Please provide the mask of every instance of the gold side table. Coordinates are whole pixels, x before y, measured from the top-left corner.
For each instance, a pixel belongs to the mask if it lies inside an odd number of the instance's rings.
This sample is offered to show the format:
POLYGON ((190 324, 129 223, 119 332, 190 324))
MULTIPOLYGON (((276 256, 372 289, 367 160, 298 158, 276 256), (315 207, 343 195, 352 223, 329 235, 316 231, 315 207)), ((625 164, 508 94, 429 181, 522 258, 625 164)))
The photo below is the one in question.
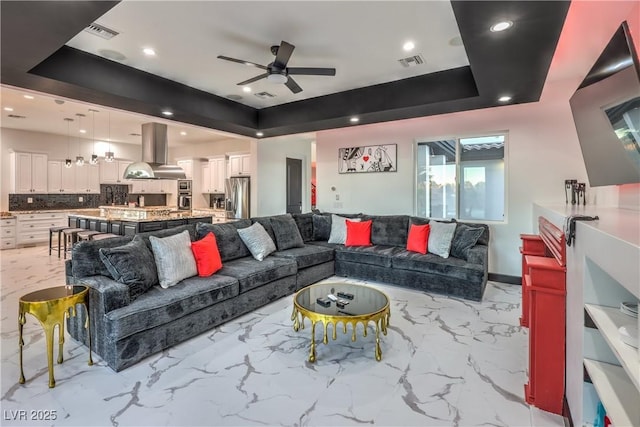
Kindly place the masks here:
POLYGON ((26 322, 26 314, 29 313, 39 321, 45 333, 47 348, 49 379, 49 388, 55 387, 55 381, 53 371, 53 338, 55 326, 58 325, 59 343, 58 363, 62 364, 63 360, 64 328, 65 319, 71 316, 76 317, 76 304, 84 304, 87 314, 86 324, 89 340, 89 365, 93 365, 91 350, 91 337, 88 306, 88 286, 61 286, 44 289, 30 293, 21 297, 19 301, 18 321, 19 331, 20 384, 25 384, 23 369, 23 327, 26 322))

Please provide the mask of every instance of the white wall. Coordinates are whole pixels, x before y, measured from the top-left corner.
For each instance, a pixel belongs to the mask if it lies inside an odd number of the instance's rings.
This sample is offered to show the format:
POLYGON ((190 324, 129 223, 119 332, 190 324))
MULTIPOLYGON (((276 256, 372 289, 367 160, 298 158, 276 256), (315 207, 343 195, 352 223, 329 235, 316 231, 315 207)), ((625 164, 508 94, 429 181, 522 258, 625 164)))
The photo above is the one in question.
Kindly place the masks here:
POLYGON ((190 158, 205 158, 213 156, 225 155, 230 152, 250 152, 250 140, 246 139, 236 139, 230 138, 220 141, 201 143, 169 148, 169 158, 170 162, 175 163, 175 159, 183 157, 190 158))
MULTIPOLYGON (((392 122, 317 132, 317 158, 318 208, 322 210, 348 213, 363 212, 373 214, 414 214, 415 162, 414 148, 416 139, 432 140, 450 137, 484 135, 507 130, 509 137, 505 152, 506 164, 506 216, 504 222, 492 222, 489 272, 520 277, 519 233, 532 233, 532 202, 564 202, 563 180, 571 178, 587 183, 587 176, 567 99, 559 101, 552 100, 392 122), (398 173, 338 174, 338 148, 349 146, 398 143, 398 173), (340 196, 341 207, 336 207, 335 193, 340 196), (333 185, 337 191, 330 191, 333 185)), ((602 188, 598 190, 599 200, 611 199, 612 188, 602 188)), ((589 203, 596 193, 588 190, 589 203)))
POLYGON ((302 212, 308 212, 311 208, 311 196, 310 189, 311 177, 312 141, 306 136, 291 135, 291 136, 270 138, 257 141, 257 170, 256 178, 252 184, 256 190, 257 197, 256 202, 256 209, 252 209, 252 215, 259 216, 281 214, 286 212, 286 158, 302 159, 302 179, 303 183, 302 190, 302 212))
MULTIPOLYGON (((82 139, 79 148, 78 143, 78 138, 72 137, 70 145, 67 137, 53 134, 2 128, 0 128, 0 210, 8 211, 8 196, 10 188, 10 150, 19 151, 44 153, 48 155, 49 160, 63 160, 69 155, 71 159, 75 159, 80 149, 80 154, 88 160, 92 154, 93 144, 89 139, 82 139)), ((137 160, 141 158, 141 146, 136 145, 112 143, 111 148, 116 158, 132 160, 137 160)), ((108 144, 97 142, 94 153, 102 157, 108 148, 108 144)))

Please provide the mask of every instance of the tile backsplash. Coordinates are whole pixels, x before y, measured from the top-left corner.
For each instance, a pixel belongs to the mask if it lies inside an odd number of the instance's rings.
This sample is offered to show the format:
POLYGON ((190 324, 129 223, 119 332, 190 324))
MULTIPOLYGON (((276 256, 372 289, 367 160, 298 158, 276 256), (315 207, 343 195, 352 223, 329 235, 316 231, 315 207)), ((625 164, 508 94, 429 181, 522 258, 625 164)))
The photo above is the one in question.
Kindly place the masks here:
MULTIPOLYGON (((102 205, 112 204, 123 205, 129 202, 137 202, 137 195, 130 195, 128 185, 110 185, 100 184, 100 194, 88 194, 84 193, 74 194, 9 194, 9 211, 22 211, 78 209, 85 209, 96 208, 102 205), (30 198, 33 203, 28 203, 30 198)), ((162 206, 166 205, 166 195, 162 194, 156 195, 145 195, 145 206, 162 206)))

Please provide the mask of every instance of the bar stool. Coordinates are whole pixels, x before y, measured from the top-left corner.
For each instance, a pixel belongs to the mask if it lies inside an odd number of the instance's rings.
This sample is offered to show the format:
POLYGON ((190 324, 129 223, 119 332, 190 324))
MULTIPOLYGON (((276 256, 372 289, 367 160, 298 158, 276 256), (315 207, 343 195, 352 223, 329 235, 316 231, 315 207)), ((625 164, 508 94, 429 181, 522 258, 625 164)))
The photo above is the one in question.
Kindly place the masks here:
POLYGON ((91 235, 91 240, 99 240, 116 237, 122 237, 120 236, 115 234, 109 233, 99 233, 101 234, 96 234, 92 236, 91 235))
POLYGON ((85 231, 78 232, 77 235, 77 241, 81 241, 86 240, 84 241, 92 240, 93 236, 97 235, 98 234, 102 234, 101 232, 92 230, 83 230, 85 231))
POLYGON ((64 259, 66 259, 67 252, 71 250, 73 246, 77 241, 77 233, 81 232, 86 230, 82 228, 65 228, 62 232, 64 239, 64 259))
POLYGON ((55 226, 57 227, 53 227, 49 228, 49 255, 51 255, 53 247, 52 246, 52 238, 54 233, 57 233, 57 244, 58 258, 60 257, 61 241, 61 236, 62 230, 69 228, 71 228, 67 226, 55 226))

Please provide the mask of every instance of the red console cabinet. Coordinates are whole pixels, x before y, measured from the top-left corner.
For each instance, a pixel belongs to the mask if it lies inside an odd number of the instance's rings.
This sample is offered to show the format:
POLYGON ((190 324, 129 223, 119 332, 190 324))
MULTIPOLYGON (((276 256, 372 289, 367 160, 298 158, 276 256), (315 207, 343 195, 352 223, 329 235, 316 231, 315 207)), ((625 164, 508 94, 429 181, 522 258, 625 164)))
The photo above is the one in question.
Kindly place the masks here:
POLYGON ((525 276, 528 271, 525 255, 545 256, 546 252, 545 245, 542 239, 539 235, 525 234, 521 234, 520 237, 523 245, 520 248, 520 252, 522 256, 522 301, 521 305, 522 315, 520 319, 520 325, 524 327, 529 327, 529 292, 526 285, 525 276))

